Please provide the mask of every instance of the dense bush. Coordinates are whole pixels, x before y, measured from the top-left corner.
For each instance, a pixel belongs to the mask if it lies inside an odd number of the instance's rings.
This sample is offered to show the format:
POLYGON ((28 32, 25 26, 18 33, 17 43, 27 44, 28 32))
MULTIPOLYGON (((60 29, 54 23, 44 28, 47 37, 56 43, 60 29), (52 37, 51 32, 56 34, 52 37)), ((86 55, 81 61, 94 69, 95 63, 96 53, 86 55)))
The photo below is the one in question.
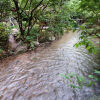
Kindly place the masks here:
POLYGON ((6 20, 4 19, 8 18, 11 12, 11 8, 9 7, 11 7, 10 0, 0 0, 0 22, 6 20))
POLYGON ((8 47, 8 41, 7 43, 8 39, 8 35, 9 33, 6 26, 4 26, 1 22, 0 24, 0 48, 5 49, 8 47))

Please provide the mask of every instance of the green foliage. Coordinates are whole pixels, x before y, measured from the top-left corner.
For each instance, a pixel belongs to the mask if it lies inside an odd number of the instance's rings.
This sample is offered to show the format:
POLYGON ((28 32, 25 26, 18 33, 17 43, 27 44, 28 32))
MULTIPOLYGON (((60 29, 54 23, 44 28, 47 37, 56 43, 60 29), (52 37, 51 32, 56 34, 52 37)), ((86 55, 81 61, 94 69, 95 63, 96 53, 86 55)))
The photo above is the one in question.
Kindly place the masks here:
POLYGON ((98 74, 100 75, 100 71, 96 70, 95 71, 95 72, 93 73, 98 74))
POLYGON ((38 33, 39 31, 39 29, 35 27, 34 26, 31 30, 29 35, 27 37, 26 35, 25 41, 30 44, 27 45, 30 46, 32 48, 34 48, 34 41, 37 41, 37 37, 38 38, 40 34, 38 33))
POLYGON ((10 12, 11 8, 10 10, 11 5, 10 7, 10 1, 8 0, 0 0, 0 21, 6 20, 4 19, 7 18, 9 16, 10 12))
MULTIPOLYGON (((84 78, 84 77, 74 73, 69 74, 71 73, 67 73, 64 75, 65 74, 61 74, 59 75, 67 79, 70 83, 70 87, 74 89, 82 89, 83 87, 84 86, 89 87, 95 84, 95 81, 88 80, 84 78), (75 83, 75 79, 77 82, 78 83, 75 83), (74 80, 73 81, 73 79, 74 79, 74 80)), ((89 75, 90 80, 91 78, 94 79, 94 76, 93 75, 89 75)), ((97 80, 96 76, 95 79, 96 80, 97 80)))
POLYGON ((94 35, 98 37, 99 37, 100 33, 100 26, 99 28, 100 21, 99 23, 100 17, 100 0, 90 0, 90 2, 86 1, 88 0, 84 0, 80 2, 79 6, 79 10, 83 13, 84 17, 85 21, 86 20, 84 24, 85 24, 86 28, 84 29, 86 30, 88 35, 94 35))
MULTIPOLYGON (((34 47, 34 40, 35 42, 38 38, 38 41, 48 41, 49 39, 49 37, 53 36, 57 38, 64 34, 64 30, 68 28, 67 27, 73 28, 74 26, 78 26, 77 25, 76 21, 72 20, 71 15, 74 11, 74 7, 73 10, 71 7, 73 6, 67 6, 71 3, 70 2, 66 0, 62 1, 64 0, 31 0, 8 0, 10 1, 5 0, 1 0, 0 4, 2 5, 2 8, 0 8, 2 12, 1 13, 9 15, 9 13, 16 18, 17 21, 19 25, 20 35, 19 35, 23 42, 24 42, 31 46, 29 47, 34 47), (46 29, 44 29, 44 27, 49 27, 46 29), (6 8, 3 8, 4 7, 6 8)), ((4 19, 6 19, 5 15, 4 17, 3 15, 4 19)), ((9 28, 10 30, 12 29, 10 28, 9 28)))
MULTIPOLYGON (((100 53, 100 42, 95 44, 95 45, 91 42, 91 38, 90 37, 98 38, 99 40, 100 36, 100 21, 99 23, 100 17, 100 0, 94 0, 86 1, 88 0, 84 0, 80 1, 80 2, 78 6, 78 12, 82 12, 80 14, 82 19, 84 20, 84 24, 82 25, 80 25, 81 36, 80 37, 80 41, 74 45, 77 49, 78 47, 84 45, 87 50, 91 53, 95 53, 94 54, 98 53, 98 50, 100 53)), ((97 76, 93 75, 89 75, 89 77, 90 79, 98 81, 98 80, 97 76)), ((94 73, 100 75, 100 71, 99 70, 95 70, 94 73)), ((89 85, 90 87, 91 83, 90 81, 89 84, 87 86, 89 85)), ((94 81, 93 83, 95 83, 94 81)))
POLYGON ((89 53, 93 53, 96 54, 97 53, 97 49, 98 47, 94 45, 92 41, 91 42, 91 37, 89 35, 89 29, 87 29, 85 24, 80 26, 80 30, 82 31, 79 39, 80 39, 79 42, 74 45, 74 47, 78 48, 80 46, 84 45, 85 47, 89 52, 89 53))
POLYGON ((7 42, 9 31, 8 33, 7 27, 2 24, 1 22, 0 25, 0 47, 2 48, 6 48, 7 46, 7 42))
MULTIPOLYGON (((37 39, 37 38, 41 40, 38 41, 43 41, 40 39, 47 40, 51 36, 59 37, 64 34, 64 30, 68 28, 66 27, 70 27, 70 29, 73 29, 77 27, 77 23, 73 18, 77 16, 75 11, 76 11, 77 6, 79 1, 71 0, 73 1, 61 0, 30 0, 32 1, 26 0, 10 0, 9 3, 11 6, 10 13, 11 11, 13 15, 16 19, 19 25, 19 29, 21 34, 20 37, 23 41, 28 43, 28 45, 31 44, 29 45, 33 44, 33 41, 37 39), (43 29, 44 26, 48 27, 47 29, 43 29), (45 23, 45 25, 40 24, 42 23, 45 23), (39 27, 35 27, 36 24, 39 27)), ((6 3, 6 0, 4 0, 5 2, 3 3, 6 3)))
POLYGON ((18 0, 16 3, 16 0, 12 0, 12 4, 15 9, 16 7, 16 12, 12 13, 18 18, 17 21, 18 21, 21 34, 21 39, 22 37, 23 41, 30 43, 38 38, 41 39, 42 36, 40 35, 45 34, 42 39, 48 39, 50 35, 51 36, 59 37, 63 34, 65 27, 66 29, 69 23, 68 22, 70 18, 70 12, 65 11, 65 8, 67 11, 67 7, 65 3, 69 1, 65 0, 65 1, 54 0, 56 1, 52 0, 31 0, 33 1, 25 0, 18 0), (48 29, 43 29, 44 26, 48 27, 48 29), (38 25, 38 27, 35 27, 35 25, 38 25))
POLYGON ((88 38, 87 34, 88 35, 92 33, 97 35, 95 36, 99 36, 100 28, 92 29, 89 30, 85 28, 87 28, 95 23, 98 23, 98 21, 100 17, 100 12, 99 14, 100 9, 99 2, 100 0, 90 0, 89 4, 88 1, 84 0, 80 1, 82 0, 1 0, 0 3, 0 16, 2 13, 2 18, 7 18, 4 16, 8 16, 10 12, 16 19, 19 25, 20 35, 19 35, 23 42, 24 42, 31 46, 29 47, 34 47, 34 41, 36 41, 38 40, 39 42, 44 41, 48 41, 49 37, 53 36, 57 38, 64 34, 64 30, 69 29, 74 29, 78 27, 78 20, 76 19, 82 19, 85 21, 85 25, 87 26, 80 26, 80 28, 82 31, 81 38, 80 36, 81 41, 75 45, 77 47, 83 45, 91 52, 95 53, 95 48, 88 38), (44 28, 44 27, 49 27, 45 29, 44 28))
POLYGON ((3 51, 0 47, 0 54, 4 53, 3 52, 3 51))
POLYGON ((85 47, 89 52, 90 53, 96 54, 96 52, 97 50, 95 45, 89 40, 87 36, 82 35, 81 37, 80 35, 80 41, 73 46, 77 48, 80 46, 84 45, 85 47))

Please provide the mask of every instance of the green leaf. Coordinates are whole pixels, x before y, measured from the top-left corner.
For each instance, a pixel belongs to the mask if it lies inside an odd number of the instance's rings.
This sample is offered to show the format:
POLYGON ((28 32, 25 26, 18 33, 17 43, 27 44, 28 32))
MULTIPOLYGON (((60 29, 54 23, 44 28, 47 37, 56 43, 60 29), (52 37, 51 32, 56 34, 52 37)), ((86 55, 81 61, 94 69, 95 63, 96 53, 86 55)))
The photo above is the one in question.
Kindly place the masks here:
POLYGON ((68 79, 69 79, 69 77, 63 74, 60 74, 60 76, 65 78, 68 79))
POLYGON ((92 75, 87 76, 92 79, 95 77, 92 75))
POLYGON ((95 71, 94 73, 99 74, 100 74, 100 71, 96 70, 95 71))

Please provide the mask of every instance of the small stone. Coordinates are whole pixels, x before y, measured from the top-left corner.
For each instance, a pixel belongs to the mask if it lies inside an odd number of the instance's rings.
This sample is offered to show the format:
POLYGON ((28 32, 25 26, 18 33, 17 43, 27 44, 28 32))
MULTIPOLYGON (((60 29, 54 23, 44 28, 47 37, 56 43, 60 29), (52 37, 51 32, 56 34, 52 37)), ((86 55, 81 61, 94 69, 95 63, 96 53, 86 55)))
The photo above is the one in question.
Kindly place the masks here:
POLYGON ((19 33, 19 30, 15 28, 11 30, 11 34, 15 35, 19 33))
POLYGON ((35 46, 39 46, 40 43, 38 41, 34 41, 34 44, 35 46))
POLYGON ((50 39, 48 40, 53 41, 57 39, 53 36, 52 36, 48 38, 50 39))

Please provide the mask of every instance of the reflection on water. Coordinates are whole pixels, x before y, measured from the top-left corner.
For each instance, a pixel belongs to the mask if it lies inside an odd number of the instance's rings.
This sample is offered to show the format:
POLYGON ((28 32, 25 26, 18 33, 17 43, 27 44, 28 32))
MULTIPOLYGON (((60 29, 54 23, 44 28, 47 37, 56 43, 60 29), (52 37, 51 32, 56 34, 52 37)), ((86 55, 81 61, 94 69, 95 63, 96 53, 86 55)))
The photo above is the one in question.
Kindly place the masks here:
POLYGON ((94 66, 98 66, 93 55, 89 55, 87 51, 86 51, 84 47, 81 47, 77 49, 72 46, 78 41, 79 33, 73 33, 69 32, 69 34, 64 35, 61 39, 55 42, 49 47, 41 51, 34 54, 33 52, 29 53, 20 55, 13 59, 6 64, 1 64, 0 66, 2 67, 0 71, 0 100, 87 100, 94 94, 94 90, 91 88, 86 88, 85 86, 83 90, 76 93, 76 96, 73 92, 72 89, 67 85, 71 84, 66 80, 63 78, 59 76, 59 74, 69 72, 67 73, 73 72, 78 73, 76 74, 87 76, 91 71, 94 66))

